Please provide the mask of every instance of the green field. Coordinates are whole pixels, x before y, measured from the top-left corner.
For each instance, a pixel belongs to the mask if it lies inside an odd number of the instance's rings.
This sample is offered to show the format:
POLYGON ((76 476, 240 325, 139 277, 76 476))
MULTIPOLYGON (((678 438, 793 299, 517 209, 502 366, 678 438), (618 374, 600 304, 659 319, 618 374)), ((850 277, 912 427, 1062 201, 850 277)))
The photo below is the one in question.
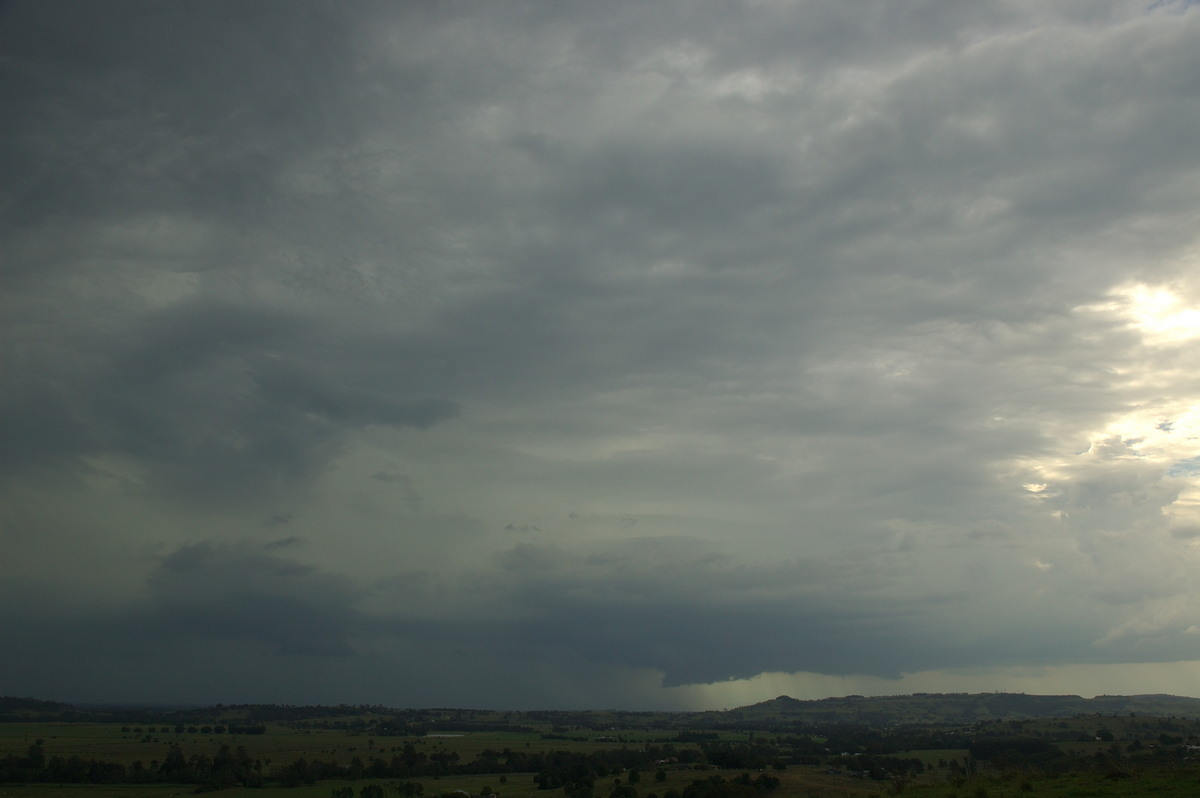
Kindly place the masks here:
MULTIPOLYGON (((1200 773, 1149 774, 1121 780, 1111 780, 1099 775, 1087 775, 981 778, 964 784, 910 785, 900 793, 915 798, 1021 798, 1028 796, 1043 798, 1131 798, 1159 796, 1163 798, 1184 798, 1200 794, 1200 773)), ((0 798, 179 798, 196 794, 193 785, 50 785, 16 786, 0 786, 0 798)), ((806 798, 818 796, 881 796, 897 794, 893 785, 856 781, 815 772, 795 774, 782 785, 776 794, 780 798, 806 798)), ((222 798, 329 798, 334 789, 346 786, 359 788, 368 782, 331 782, 292 788, 230 788, 214 793, 222 798)), ((518 798, 537 795, 530 782, 523 786, 500 787, 497 794, 504 798, 518 798)), ((450 791, 471 788, 476 780, 447 781, 442 785, 450 791)))
MULTIPOLYGON (((915 697, 913 706, 891 699, 886 704, 920 723, 816 722, 788 717, 783 699, 727 713, 500 713, 466 710, 387 710, 380 708, 217 707, 200 710, 127 712, 119 720, 66 709, 13 712, 0 725, 0 798, 166 798, 211 790, 225 796, 316 798, 452 798, 495 794, 499 798, 799 798, 909 795, 933 798, 995 798, 999 796, 1178 796, 1200 794, 1200 721, 1193 717, 1090 713, 1059 717, 990 718, 963 724, 959 705, 951 722, 930 723, 930 707, 952 703, 948 697, 915 697)), ((883 702, 863 701, 873 715, 883 702)))

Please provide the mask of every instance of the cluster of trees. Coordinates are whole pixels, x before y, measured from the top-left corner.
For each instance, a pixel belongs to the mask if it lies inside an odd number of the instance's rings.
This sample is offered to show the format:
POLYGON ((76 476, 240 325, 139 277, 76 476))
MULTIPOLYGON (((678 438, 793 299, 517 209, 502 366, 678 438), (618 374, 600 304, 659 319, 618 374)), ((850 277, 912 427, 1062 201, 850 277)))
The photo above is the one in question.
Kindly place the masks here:
POLYGON ((975 741, 969 748, 970 757, 976 760, 988 762, 990 766, 1001 768, 1017 768, 1045 770, 1066 770, 1072 761, 1066 753, 1048 740, 1035 738, 1015 738, 1013 739, 989 739, 975 741))
POLYGON ((421 736, 436 731, 470 733, 475 732, 506 732, 532 734, 538 731, 533 726, 498 722, 479 722, 460 720, 435 719, 422 712, 415 712, 371 719, 356 718, 352 719, 306 720, 288 721, 283 724, 291 728, 345 731, 350 733, 383 737, 406 736, 421 736))
MULTIPOLYGON (((84 722, 158 726, 162 724, 191 726, 223 724, 227 726, 245 725, 255 726, 265 722, 296 723, 322 718, 344 718, 348 716, 401 714, 412 719, 423 719, 427 722, 443 710, 420 710, 398 711, 376 705, 318 705, 300 706, 269 704, 215 705, 206 707, 184 708, 120 707, 80 707, 66 703, 0 695, 0 722, 84 722)), ((371 722, 359 721, 365 729, 371 722)))
POLYGON ((787 749, 768 741, 758 741, 754 743, 702 743, 700 747, 706 761, 713 766, 723 769, 761 770, 779 763, 787 749))
MULTIPOLYGON (((1200 720, 1146 719, 1131 715, 1042 721, 1026 720, 991 721, 957 729, 922 727, 876 729, 858 725, 842 725, 777 736, 753 733, 738 741, 723 740, 712 732, 687 732, 674 742, 611 747, 591 752, 519 749, 484 750, 468 761, 441 746, 424 752, 412 742, 345 761, 300 758, 285 764, 256 759, 243 746, 221 745, 215 755, 186 754, 179 743, 170 744, 161 759, 129 764, 47 755, 40 740, 25 752, 0 758, 0 783, 190 783, 209 789, 237 786, 296 785, 331 779, 411 781, 457 775, 532 773, 540 790, 563 790, 568 798, 638 798, 642 773, 653 774, 654 781, 666 781, 668 768, 717 768, 746 774, 731 781, 716 777, 700 780, 679 794, 668 793, 660 798, 755 798, 773 789, 770 771, 794 765, 819 765, 876 779, 907 779, 925 770, 921 760, 904 757, 903 752, 920 749, 965 749, 962 765, 955 759, 937 766, 953 775, 971 775, 978 769, 1012 769, 1047 772, 1086 769, 1128 770, 1123 761, 1153 762, 1194 756, 1200 736, 1200 720), (1096 744, 1083 753, 1063 750, 1080 737, 1096 744), (597 784, 612 779, 612 789, 598 791, 597 784)), ((201 733, 262 734, 266 727, 242 723, 195 727, 201 733)), ((192 726, 126 727, 133 732, 193 732, 192 726)), ((412 792, 400 798, 420 798, 412 792)))
MULTIPOLYGON (((461 761, 457 752, 441 750, 425 753, 409 742, 391 756, 354 757, 348 764, 301 757, 283 766, 252 757, 244 746, 221 745, 215 755, 195 754, 187 756, 179 744, 170 744, 162 759, 126 765, 77 757, 47 757, 39 742, 29 748, 24 756, 12 755, 0 760, 0 782, 51 783, 192 783, 206 789, 267 784, 298 785, 329 779, 402 780, 476 774, 536 773, 535 781, 541 790, 563 789, 571 798, 592 798, 597 780, 616 777, 617 787, 609 798, 638 798, 635 787, 642 771, 654 772, 658 782, 666 779, 663 761, 675 767, 717 767, 729 770, 762 771, 771 767, 782 768, 803 755, 796 753, 800 740, 762 740, 745 743, 706 741, 698 748, 677 748, 673 745, 612 748, 589 752, 486 749, 471 761, 461 761)), ((766 793, 774 778, 764 773, 752 782, 708 780, 690 794, 663 798, 736 798, 735 793, 747 795, 743 787, 766 793), (713 790, 726 791, 718 797, 713 790)), ((860 752, 854 766, 879 772, 881 778, 905 773, 920 762, 877 757, 865 760, 860 752)))
MULTIPOLYGON (((244 725, 231 723, 227 726, 223 724, 201 726, 178 724, 173 727, 167 726, 158 727, 152 726, 147 727, 144 731, 148 734, 160 733, 165 734, 173 732, 177 734, 201 734, 205 735, 216 734, 247 735, 264 735, 268 728, 264 725, 244 725)), ((131 732, 140 734, 144 729, 140 726, 123 726, 121 731, 127 733, 131 732)))
POLYGON ((130 766, 74 756, 67 757, 55 756, 47 757, 40 743, 28 747, 25 756, 11 755, 0 760, 0 783, 76 783, 99 784, 156 783, 193 783, 210 790, 238 785, 261 786, 265 783, 264 762, 251 758, 242 745, 233 750, 223 745, 212 758, 198 753, 187 758, 179 745, 171 745, 162 761, 153 760, 148 765, 137 759, 130 766))
MULTIPOLYGON (((747 772, 731 780, 727 780, 719 775, 712 775, 706 779, 695 779, 682 791, 668 790, 661 798, 759 798, 779 787, 780 779, 764 773, 753 777, 747 772)), ((540 789, 553 789, 562 788, 567 798, 597 798, 597 775, 582 767, 576 767, 563 771, 539 774, 536 780, 540 789)), ((640 781, 639 770, 630 770, 624 781, 620 778, 614 779, 607 798, 640 798, 637 786, 640 781)), ((646 793, 645 798, 659 798, 654 792, 646 793)))
MULTIPOLYGON (((387 798, 390 794, 399 798, 420 798, 423 792, 423 788, 419 783, 403 782, 393 782, 385 787, 379 784, 372 784, 364 785, 358 792, 358 798, 387 798)), ((348 786, 343 788, 336 788, 331 791, 330 798, 355 798, 355 789, 348 786)))
POLYGON ((121 783, 127 780, 127 769, 121 764, 97 761, 93 759, 85 760, 77 756, 66 758, 58 756, 47 758, 39 740, 38 744, 29 746, 25 755, 10 755, 0 760, 0 782, 114 783, 121 783))
MULTIPOLYGON (((0 760, 0 783, 132 784, 169 783, 195 784, 202 790, 214 790, 237 786, 260 787, 273 782, 287 787, 314 783, 318 780, 391 776, 386 767, 370 771, 358 759, 348 767, 340 766, 335 762, 310 761, 302 757, 272 772, 269 761, 253 758, 242 745, 233 749, 223 744, 213 757, 198 753, 187 757, 179 745, 171 744, 163 758, 146 764, 138 760, 128 766, 118 763, 72 757, 47 756, 39 743, 29 747, 24 755, 10 755, 0 760)), ((394 785, 396 794, 402 798, 420 798, 422 785, 415 783, 394 785)))
POLYGON ((700 759, 700 753, 694 749, 676 750, 671 746, 659 747, 651 746, 640 749, 607 749, 586 754, 579 752, 556 751, 524 756, 516 752, 506 764, 513 767, 512 772, 536 772, 535 782, 542 791, 565 787, 568 793, 583 792, 582 785, 591 785, 598 779, 628 773, 627 780, 635 784, 640 778, 640 771, 652 767, 656 761, 672 758, 679 762, 692 762, 700 759))
MULTIPOLYGON (((749 773, 744 773, 733 779, 727 781, 717 774, 703 780, 693 780, 682 792, 679 798, 758 798, 778 788, 781 780, 767 774, 762 774, 752 778, 749 773)), ((675 798, 672 791, 668 791, 663 798, 675 798)))

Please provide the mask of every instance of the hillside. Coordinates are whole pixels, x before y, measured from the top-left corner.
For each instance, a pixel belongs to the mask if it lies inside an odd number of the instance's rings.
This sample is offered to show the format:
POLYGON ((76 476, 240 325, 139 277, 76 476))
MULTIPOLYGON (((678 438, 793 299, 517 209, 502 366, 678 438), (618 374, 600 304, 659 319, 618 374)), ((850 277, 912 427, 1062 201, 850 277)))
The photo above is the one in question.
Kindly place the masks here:
POLYGON ((1014 693, 943 694, 920 693, 911 695, 866 697, 854 696, 804 701, 785 696, 745 707, 718 712, 700 713, 689 720, 696 725, 764 726, 774 724, 797 724, 860 723, 870 725, 972 723, 985 720, 1066 717, 1089 714, 1200 717, 1200 699, 1165 695, 1103 696, 1087 699, 1073 695, 1031 695, 1014 693))

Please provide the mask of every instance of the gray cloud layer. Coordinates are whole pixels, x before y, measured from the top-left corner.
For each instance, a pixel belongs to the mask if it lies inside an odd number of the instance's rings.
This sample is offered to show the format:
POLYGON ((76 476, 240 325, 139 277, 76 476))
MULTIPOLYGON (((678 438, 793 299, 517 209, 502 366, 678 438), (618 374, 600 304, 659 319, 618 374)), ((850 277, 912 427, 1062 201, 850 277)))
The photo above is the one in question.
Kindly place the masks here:
POLYGON ((661 688, 796 671, 894 678, 922 671, 1194 660, 1198 636, 1196 466, 1200 452, 1197 243, 1200 17, 1189 2, 788 2, 461 6, 371 3, 91 3, 13 2, 0 8, 4 269, 0 466, 5 492, 0 620, 12 641, 0 659, 4 690, 48 697, 639 706, 695 701, 661 688))

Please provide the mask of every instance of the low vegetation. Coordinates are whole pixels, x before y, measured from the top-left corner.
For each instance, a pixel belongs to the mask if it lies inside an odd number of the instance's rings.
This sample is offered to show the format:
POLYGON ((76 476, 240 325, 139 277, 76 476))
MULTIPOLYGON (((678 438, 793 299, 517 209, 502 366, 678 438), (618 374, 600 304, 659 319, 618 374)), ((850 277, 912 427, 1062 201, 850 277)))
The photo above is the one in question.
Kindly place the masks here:
POLYGON ((1200 702, 1163 696, 1109 697, 1097 705, 1079 698, 994 694, 979 696, 852 697, 803 703, 786 697, 726 712, 684 713, 569 712, 499 712, 457 709, 397 710, 374 706, 302 707, 263 705, 170 709, 118 708, 99 710, 28 699, 0 699, 0 798, 51 798, 55 796, 147 798, 208 791, 262 798, 275 790, 294 798, 556 798, 775 798, 909 794, 934 798, 991 798, 995 796, 1193 795, 1200 791, 1200 702), (1118 709, 1050 715, 1063 708, 1118 709))

